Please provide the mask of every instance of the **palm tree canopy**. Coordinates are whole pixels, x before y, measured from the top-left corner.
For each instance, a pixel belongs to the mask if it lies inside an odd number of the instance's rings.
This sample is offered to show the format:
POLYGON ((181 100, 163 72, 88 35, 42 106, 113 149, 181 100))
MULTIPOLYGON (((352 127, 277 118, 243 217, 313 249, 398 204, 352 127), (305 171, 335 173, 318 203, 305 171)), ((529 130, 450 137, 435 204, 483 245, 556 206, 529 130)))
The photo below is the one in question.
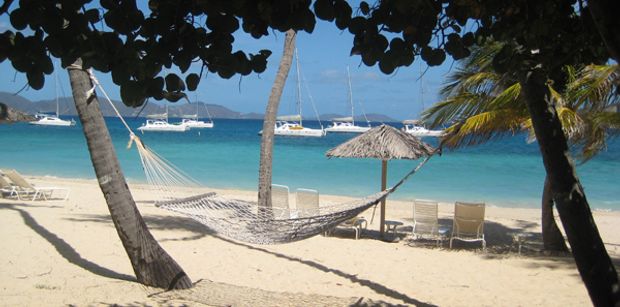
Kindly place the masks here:
POLYGON ((362 134, 336 147, 329 150, 326 154, 327 157, 372 158, 384 160, 399 159, 417 159, 424 156, 431 156, 435 151, 433 147, 423 142, 418 138, 386 124, 373 128, 362 134))

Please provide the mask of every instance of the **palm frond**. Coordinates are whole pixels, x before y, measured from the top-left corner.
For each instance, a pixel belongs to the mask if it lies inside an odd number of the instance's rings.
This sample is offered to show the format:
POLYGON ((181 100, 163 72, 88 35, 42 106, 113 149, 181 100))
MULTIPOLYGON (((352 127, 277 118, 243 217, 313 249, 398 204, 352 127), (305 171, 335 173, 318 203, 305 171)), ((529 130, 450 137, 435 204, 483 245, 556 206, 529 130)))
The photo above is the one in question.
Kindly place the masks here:
POLYGON ((455 122, 474 114, 479 113, 480 108, 484 105, 484 101, 489 100, 484 94, 468 93, 463 93, 461 94, 435 104, 431 107, 425 110, 422 114, 422 121, 426 122, 432 127, 441 126, 455 122))
POLYGON ((526 113, 522 110, 510 109, 505 109, 501 110, 496 110, 485 112, 469 117, 463 121, 453 125, 445 129, 446 134, 442 139, 441 144, 449 148, 453 148, 465 145, 473 145, 485 142, 493 138, 508 134, 514 134, 521 129, 523 122, 528 118, 526 113))
POLYGON ((491 109, 517 108, 522 109, 527 107, 523 104, 520 98, 521 88, 520 83, 514 83, 496 95, 493 99, 489 101, 488 108, 491 109))
POLYGON ((589 65, 585 67, 577 74, 577 78, 568 85, 566 93, 567 99, 576 102, 576 106, 596 110, 602 110, 611 105, 618 102, 619 99, 617 90, 614 90, 620 85, 620 69, 618 65, 589 65))
POLYGON ((560 107, 556 106, 556 110, 558 114, 558 117, 562 125, 563 131, 566 137, 570 140, 581 138, 586 128, 584 121, 575 110, 565 107, 560 107))

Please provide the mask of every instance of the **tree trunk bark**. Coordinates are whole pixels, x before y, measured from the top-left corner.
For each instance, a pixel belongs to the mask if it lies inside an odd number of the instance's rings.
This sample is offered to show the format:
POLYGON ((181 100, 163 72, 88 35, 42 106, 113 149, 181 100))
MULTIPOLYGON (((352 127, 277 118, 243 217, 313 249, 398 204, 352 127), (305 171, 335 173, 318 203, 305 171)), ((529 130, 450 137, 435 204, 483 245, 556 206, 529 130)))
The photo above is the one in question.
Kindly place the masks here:
POLYGON ((620 34, 620 17, 620 2, 616 0, 589 0, 587 2, 590 13, 599 33, 611 56, 618 62, 620 62, 620 34))
POLYGON ((541 219, 542 223, 542 234, 544 247, 545 251, 552 252, 567 252, 568 248, 566 244, 563 236, 555 221, 553 207, 554 203, 552 195, 551 186, 548 177, 545 177, 544 187, 542 197, 542 215, 541 219))
POLYGON ((571 248, 578 270, 587 289, 594 306, 613 306, 620 303, 620 287, 617 274, 598 231, 582 187, 578 179, 569 153, 566 139, 554 107, 550 105, 550 94, 545 83, 547 79, 546 74, 538 67, 520 74, 520 79, 522 90, 532 121, 555 202, 571 248))
POLYGON ((138 210, 127 185, 118 160, 95 93, 89 96, 85 93, 93 87, 88 73, 81 69, 82 60, 78 59, 69 69, 69 73, 74 101, 81 122, 91 158, 100 188, 104 195, 116 230, 129 257, 138 282, 148 286, 170 289, 181 289, 193 287, 191 281, 178 264, 164 251, 151 234, 138 210))
POLYGON ((293 30, 288 30, 285 35, 284 48, 283 53, 275 80, 270 94, 265 114, 262 132, 260 154, 259 174, 258 197, 258 206, 268 208, 272 207, 271 198, 272 166, 275 122, 281 97, 286 80, 292 64, 293 55, 295 48, 295 42, 296 32, 293 30))

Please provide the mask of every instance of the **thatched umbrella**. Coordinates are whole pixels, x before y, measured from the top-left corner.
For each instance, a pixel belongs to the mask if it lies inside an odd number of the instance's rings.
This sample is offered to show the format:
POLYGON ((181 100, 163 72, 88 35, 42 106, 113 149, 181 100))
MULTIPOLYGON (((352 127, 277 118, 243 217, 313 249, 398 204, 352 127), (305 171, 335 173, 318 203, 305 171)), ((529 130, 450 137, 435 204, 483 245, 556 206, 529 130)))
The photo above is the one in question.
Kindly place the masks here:
MULTIPOLYGON (((430 156, 436 151, 433 147, 423 142, 413 135, 406 133, 388 125, 383 125, 375 127, 360 135, 336 147, 329 150, 325 155, 328 157, 374 158, 382 160, 382 171, 381 190, 386 190, 387 165, 387 161, 393 159, 418 159, 425 156, 430 156)), ((385 199, 381 201, 380 220, 380 232, 382 236, 384 232, 385 214, 385 199)))

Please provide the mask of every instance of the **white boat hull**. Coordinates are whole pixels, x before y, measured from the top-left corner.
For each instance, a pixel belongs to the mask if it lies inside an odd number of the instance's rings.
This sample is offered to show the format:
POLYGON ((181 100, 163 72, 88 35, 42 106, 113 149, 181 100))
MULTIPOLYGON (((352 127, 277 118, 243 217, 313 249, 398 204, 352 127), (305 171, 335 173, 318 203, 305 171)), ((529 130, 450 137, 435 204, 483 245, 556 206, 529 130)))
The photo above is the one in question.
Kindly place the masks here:
POLYGON ((183 120, 180 124, 188 127, 191 129, 208 128, 212 128, 214 127, 214 123, 212 122, 208 122, 192 120, 183 120))
POLYGON ((439 137, 443 136, 444 132, 443 130, 429 130, 423 127, 417 126, 412 127, 406 126, 403 129, 403 131, 414 136, 419 137, 439 137))
POLYGON ((71 126, 75 125, 75 121, 62 120, 62 119, 54 117, 43 117, 36 121, 28 122, 33 125, 50 126, 71 126))
POLYGON ((186 125, 169 124, 168 122, 161 120, 147 120, 147 122, 137 129, 144 133, 145 131, 154 132, 184 132, 190 129, 186 125))
POLYGON ((371 129, 371 127, 351 126, 331 126, 325 129, 326 132, 341 133, 363 133, 371 129))
POLYGON ((325 131, 320 129, 302 128, 304 129, 275 129, 274 131, 274 135, 285 136, 308 137, 321 137, 325 136, 325 131))
MULTIPOLYGON (((304 127, 297 123, 291 123, 283 121, 277 121, 274 130, 274 135, 279 136, 305 137, 322 137, 326 135, 326 131, 322 129, 315 129, 304 127)), ((262 129, 259 133, 259 135, 262 135, 262 129)))

